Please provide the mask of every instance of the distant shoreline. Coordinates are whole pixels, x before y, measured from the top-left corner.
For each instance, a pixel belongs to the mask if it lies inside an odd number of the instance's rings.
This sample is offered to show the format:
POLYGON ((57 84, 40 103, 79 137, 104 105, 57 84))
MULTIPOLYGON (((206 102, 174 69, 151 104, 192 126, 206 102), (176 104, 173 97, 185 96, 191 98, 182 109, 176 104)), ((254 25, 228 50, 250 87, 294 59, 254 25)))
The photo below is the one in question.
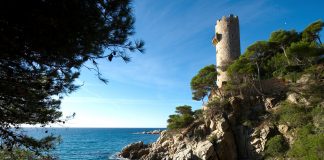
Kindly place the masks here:
POLYGON ((162 134, 160 133, 166 129, 160 130, 162 129, 158 129, 149 131, 136 132, 132 134, 162 134))

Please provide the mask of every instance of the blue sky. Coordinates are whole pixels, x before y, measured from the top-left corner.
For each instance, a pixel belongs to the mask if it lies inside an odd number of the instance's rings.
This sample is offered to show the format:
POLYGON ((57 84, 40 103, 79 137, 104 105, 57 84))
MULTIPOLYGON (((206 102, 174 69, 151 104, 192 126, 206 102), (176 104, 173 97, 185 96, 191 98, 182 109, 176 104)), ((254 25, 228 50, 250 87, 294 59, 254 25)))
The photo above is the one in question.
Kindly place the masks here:
POLYGON ((135 27, 136 33, 131 39, 143 39, 146 44, 146 54, 131 53, 132 61, 126 64, 121 59, 116 59, 112 62, 100 61, 100 70, 109 81, 107 86, 97 79, 94 73, 82 68, 81 76, 75 83, 84 84, 79 90, 65 97, 62 103, 61 109, 66 116, 76 112, 76 117, 66 123, 64 127, 166 127, 166 122, 168 115, 173 114, 176 106, 187 104, 196 109, 201 108, 201 102, 191 101, 190 79, 204 66, 215 63, 215 48, 211 45, 211 40, 214 34, 214 27, 216 20, 231 13, 239 16, 241 37, 241 53, 249 45, 258 40, 266 40, 272 31, 280 29, 294 29, 300 31, 313 21, 324 18, 323 6, 324 1, 318 0, 299 1, 295 0, 218 0, 138 0, 133 2, 134 12, 136 19, 135 27))

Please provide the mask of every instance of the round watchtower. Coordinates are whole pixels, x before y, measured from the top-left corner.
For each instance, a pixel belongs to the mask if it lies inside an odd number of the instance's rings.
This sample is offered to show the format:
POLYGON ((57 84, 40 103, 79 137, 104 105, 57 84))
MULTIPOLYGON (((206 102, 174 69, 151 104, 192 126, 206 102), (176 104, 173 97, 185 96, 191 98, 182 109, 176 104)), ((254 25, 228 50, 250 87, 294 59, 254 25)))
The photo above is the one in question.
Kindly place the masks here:
POLYGON ((217 21, 215 28, 215 36, 213 40, 213 42, 216 46, 216 62, 217 70, 219 74, 217 78, 217 84, 220 89, 222 86, 229 78, 226 73, 227 68, 235 59, 239 58, 240 54, 240 41, 239 24, 239 20, 237 16, 230 15, 229 17, 223 16, 222 19, 218 20, 217 21))

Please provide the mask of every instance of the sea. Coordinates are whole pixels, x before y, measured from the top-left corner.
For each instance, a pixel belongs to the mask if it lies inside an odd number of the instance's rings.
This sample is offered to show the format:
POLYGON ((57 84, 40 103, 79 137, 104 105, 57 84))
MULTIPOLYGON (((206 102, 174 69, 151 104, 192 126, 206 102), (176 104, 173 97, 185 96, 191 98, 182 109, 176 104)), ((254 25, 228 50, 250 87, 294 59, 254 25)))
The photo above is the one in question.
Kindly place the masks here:
POLYGON ((122 150, 122 148, 131 143, 142 141, 147 144, 155 142, 160 135, 144 134, 137 134, 140 132, 144 132, 156 130, 163 130, 166 128, 24 128, 27 134, 37 138, 52 134, 56 135, 60 135, 62 140, 61 143, 57 145, 55 150, 49 152, 60 160, 114 160, 119 159, 117 156, 118 152, 122 150))

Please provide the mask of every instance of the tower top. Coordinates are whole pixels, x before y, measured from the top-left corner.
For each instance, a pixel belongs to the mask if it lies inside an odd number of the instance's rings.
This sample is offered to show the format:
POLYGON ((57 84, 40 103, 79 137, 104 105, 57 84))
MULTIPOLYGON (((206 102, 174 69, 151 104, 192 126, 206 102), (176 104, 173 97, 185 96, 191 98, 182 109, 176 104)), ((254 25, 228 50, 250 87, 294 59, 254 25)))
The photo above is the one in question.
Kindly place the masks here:
POLYGON ((233 14, 230 14, 228 17, 224 16, 220 19, 219 18, 216 22, 216 24, 220 23, 224 23, 225 21, 225 23, 230 22, 234 22, 232 21, 237 22, 238 22, 238 16, 234 16, 233 14))

